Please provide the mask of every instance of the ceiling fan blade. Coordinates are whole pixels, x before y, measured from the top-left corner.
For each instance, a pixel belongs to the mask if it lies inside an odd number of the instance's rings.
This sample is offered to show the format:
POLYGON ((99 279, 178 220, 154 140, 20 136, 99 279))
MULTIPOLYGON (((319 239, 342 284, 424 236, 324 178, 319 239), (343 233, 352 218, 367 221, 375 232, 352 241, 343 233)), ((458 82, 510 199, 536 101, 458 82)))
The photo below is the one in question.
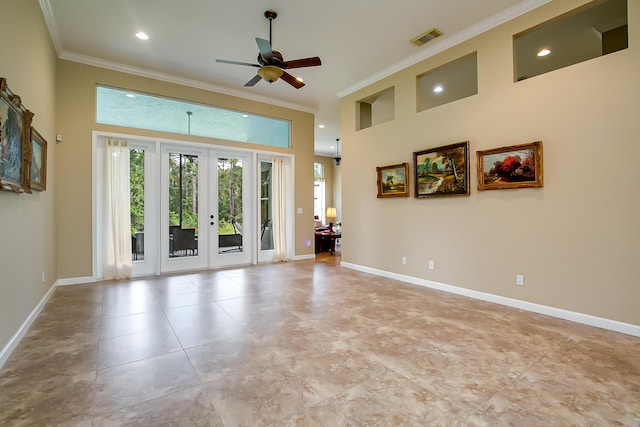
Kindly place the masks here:
POLYGON ((246 87, 251 87, 258 83, 262 78, 258 75, 256 73, 256 76, 255 76, 244 85, 246 87))
POLYGON ((283 73, 281 77, 280 78, 286 82, 293 86, 297 89, 299 89, 305 85, 305 83, 304 83, 285 71, 283 71, 283 73))
POLYGON ((271 63, 273 56, 272 50, 270 42, 264 39, 258 38, 254 39, 256 40, 260 53, 262 57, 267 63, 271 63))
POLYGON ((261 68, 259 64, 255 64, 244 62, 235 61, 229 60, 220 59, 216 59, 216 62, 237 65, 249 66, 261 68))
POLYGON ((281 68, 289 69, 296 68, 308 67, 317 66, 321 65, 321 61, 319 57, 310 57, 301 59, 286 61, 280 64, 281 68))

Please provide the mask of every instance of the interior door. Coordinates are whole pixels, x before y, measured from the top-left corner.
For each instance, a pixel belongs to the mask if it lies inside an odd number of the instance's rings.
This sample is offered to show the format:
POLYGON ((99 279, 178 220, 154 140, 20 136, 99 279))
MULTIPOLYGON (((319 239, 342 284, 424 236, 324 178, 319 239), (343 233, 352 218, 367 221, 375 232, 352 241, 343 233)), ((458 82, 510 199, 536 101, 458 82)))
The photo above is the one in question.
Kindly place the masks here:
POLYGON ((229 152, 212 152, 210 166, 210 196, 208 220, 210 253, 209 258, 209 266, 216 267, 248 264, 253 263, 256 245, 254 203, 252 193, 253 157, 248 154, 229 152))

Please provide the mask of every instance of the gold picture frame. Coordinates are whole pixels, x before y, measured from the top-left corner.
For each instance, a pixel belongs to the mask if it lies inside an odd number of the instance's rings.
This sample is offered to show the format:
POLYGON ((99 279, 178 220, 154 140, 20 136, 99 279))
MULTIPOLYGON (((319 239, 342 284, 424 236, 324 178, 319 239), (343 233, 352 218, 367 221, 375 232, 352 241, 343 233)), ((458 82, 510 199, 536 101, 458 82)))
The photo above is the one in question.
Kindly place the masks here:
POLYGON ((376 167, 377 175, 377 190, 378 188, 377 198, 384 198, 405 197, 409 197, 409 167, 408 162, 394 165, 380 167, 376 167))
POLYGON ((488 150, 477 151, 477 168, 478 190, 508 189, 517 188, 543 187, 543 153, 541 140, 530 143, 507 146, 488 150))
POLYGON ((0 190, 4 190, 19 193, 23 192, 31 193, 30 182, 31 145, 30 140, 30 130, 33 114, 22 105, 21 98, 10 90, 5 78, 0 78, 0 190))
POLYGON ((32 126, 30 130, 31 150, 30 177, 30 183, 31 189, 39 191, 46 191, 47 163, 47 142, 32 126))

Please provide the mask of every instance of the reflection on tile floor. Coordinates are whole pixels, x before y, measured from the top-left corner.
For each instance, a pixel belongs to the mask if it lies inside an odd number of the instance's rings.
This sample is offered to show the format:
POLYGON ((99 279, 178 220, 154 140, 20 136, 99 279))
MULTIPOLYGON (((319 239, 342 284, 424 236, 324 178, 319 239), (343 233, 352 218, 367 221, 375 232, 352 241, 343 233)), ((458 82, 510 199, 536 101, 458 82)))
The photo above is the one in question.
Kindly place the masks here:
POLYGON ((202 272, 145 279, 59 287, 0 372, 0 426, 78 425, 82 426, 159 425, 209 426, 508 426, 615 425, 640 426, 640 338, 633 337, 377 277, 338 266, 340 257, 321 254, 317 260, 202 272))

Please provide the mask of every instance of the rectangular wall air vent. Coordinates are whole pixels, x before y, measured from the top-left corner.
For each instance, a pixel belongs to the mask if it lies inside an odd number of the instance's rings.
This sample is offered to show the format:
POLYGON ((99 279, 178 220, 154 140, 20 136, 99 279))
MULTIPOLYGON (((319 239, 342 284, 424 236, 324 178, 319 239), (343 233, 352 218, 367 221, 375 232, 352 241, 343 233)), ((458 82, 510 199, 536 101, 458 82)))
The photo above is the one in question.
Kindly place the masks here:
POLYGON ((410 41, 418 46, 421 46, 430 41, 442 35, 442 32, 434 28, 431 29, 417 36, 410 41))

